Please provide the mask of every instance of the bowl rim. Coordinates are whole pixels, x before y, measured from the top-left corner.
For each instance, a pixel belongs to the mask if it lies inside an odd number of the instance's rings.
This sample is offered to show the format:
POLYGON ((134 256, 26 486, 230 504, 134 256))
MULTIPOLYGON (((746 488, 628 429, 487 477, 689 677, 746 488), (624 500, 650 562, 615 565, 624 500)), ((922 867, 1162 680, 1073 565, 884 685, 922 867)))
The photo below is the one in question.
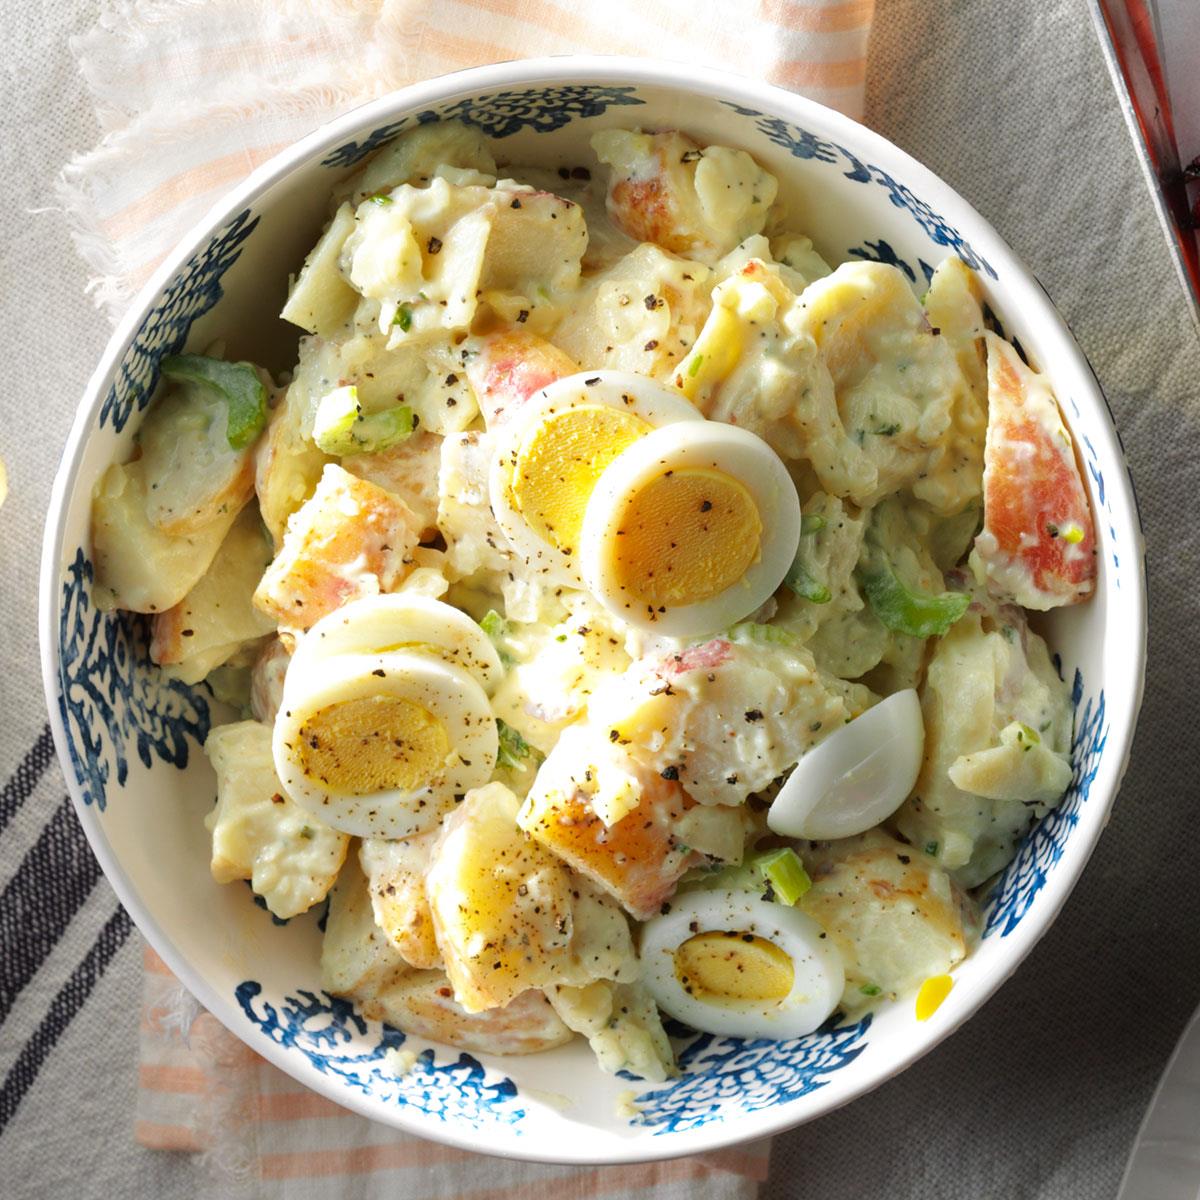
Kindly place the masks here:
POLYGON ((284 177, 324 153, 389 121, 466 94, 513 86, 586 84, 658 87, 740 105, 805 126, 813 122, 863 155, 894 166, 898 177, 938 195, 939 206, 1004 273, 1005 287, 1035 320, 1053 351, 1045 356, 1072 368, 1101 418, 1089 433, 1116 462, 1126 463, 1110 407, 1087 360, 1043 288, 992 226, 946 182, 883 136, 840 113, 786 89, 721 70, 649 58, 570 54, 509 61, 460 70, 408 85, 332 118, 266 161, 217 201, 164 259, 130 303, 86 385, 56 473, 46 519, 39 576, 39 636, 44 690, 55 746, 77 816, 111 886, 151 946, 192 994, 242 1041, 293 1078, 351 1111, 401 1130, 463 1149, 527 1161, 584 1166, 657 1161, 726 1148, 804 1124, 860 1097, 901 1072, 955 1031, 1001 988, 1054 921, 1085 867, 1107 822, 1127 766, 1145 681, 1147 613, 1144 541, 1129 467, 1105 482, 1115 501, 1109 519, 1135 557, 1138 587, 1125 594, 1131 620, 1127 645, 1133 687, 1109 707, 1108 752, 1117 764, 1106 793, 1088 806, 1090 826, 1073 834, 1071 863, 1053 873, 1037 906, 1005 940, 1010 954, 969 1000, 913 1038, 905 1050, 847 1088, 826 1087, 774 1108, 746 1113, 718 1125, 606 1143, 602 1154, 564 1142, 545 1152, 502 1129, 468 1129, 352 1092, 249 1026, 232 1001, 195 970, 142 901, 110 845, 96 813, 86 804, 73 769, 59 702, 59 573, 67 505, 97 411, 112 377, 157 297, 193 253, 218 229, 284 177))

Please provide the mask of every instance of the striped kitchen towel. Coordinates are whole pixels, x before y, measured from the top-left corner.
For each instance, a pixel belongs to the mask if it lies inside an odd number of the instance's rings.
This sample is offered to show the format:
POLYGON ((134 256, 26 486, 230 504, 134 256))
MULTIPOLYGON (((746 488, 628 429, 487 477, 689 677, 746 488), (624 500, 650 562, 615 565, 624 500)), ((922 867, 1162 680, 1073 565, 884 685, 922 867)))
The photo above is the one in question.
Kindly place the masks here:
MULTIPOLYGON (((635 53, 650 45, 663 57, 730 69, 788 86, 856 117, 862 109, 867 41, 875 0, 546 0, 106 0, 95 26, 72 43, 80 68, 95 97, 103 135, 100 145, 67 165, 58 189, 80 252, 91 269, 94 298, 114 319, 178 238, 227 189, 276 151, 341 111, 405 84, 462 67, 526 56, 572 52, 635 53)), ((593 1169, 502 1162, 426 1142, 374 1124, 310 1093, 248 1050, 196 1004, 152 951, 146 951, 135 1136, 146 1147, 198 1153, 219 1181, 223 1200, 244 1196, 460 1198, 688 1197, 692 1200, 744 1200, 766 1175, 769 1142, 676 1162, 593 1169)))

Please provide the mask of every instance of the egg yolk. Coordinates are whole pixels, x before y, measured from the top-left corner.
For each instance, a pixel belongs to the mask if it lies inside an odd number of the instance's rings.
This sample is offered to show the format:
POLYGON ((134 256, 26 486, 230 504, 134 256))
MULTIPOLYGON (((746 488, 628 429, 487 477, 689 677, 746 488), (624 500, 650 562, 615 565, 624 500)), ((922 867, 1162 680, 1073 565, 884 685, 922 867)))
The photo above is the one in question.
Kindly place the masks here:
POLYGON ((334 703, 312 715, 301 727, 297 756, 307 777, 320 780, 335 791, 356 795, 367 795, 388 789, 413 790, 426 784, 440 773, 451 751, 444 723, 422 706, 401 697, 378 695, 334 703))
POLYGON ((748 933, 721 931, 697 933, 675 951, 675 973, 684 991, 700 1000, 711 1003, 748 1002, 780 1002, 791 992, 794 981, 794 967, 791 957, 773 942, 748 933))
POLYGON ((602 472, 630 444, 649 431, 649 426, 632 413, 602 405, 583 405, 564 409, 548 416, 525 436, 516 456, 510 487, 513 504, 535 533, 567 554, 575 552, 588 501, 602 472))
POLYGON ((665 472, 630 495, 622 512, 613 554, 614 571, 619 587, 652 608, 698 603, 720 594, 736 583, 759 557, 762 522, 752 495, 740 481, 715 469, 689 468, 665 472))

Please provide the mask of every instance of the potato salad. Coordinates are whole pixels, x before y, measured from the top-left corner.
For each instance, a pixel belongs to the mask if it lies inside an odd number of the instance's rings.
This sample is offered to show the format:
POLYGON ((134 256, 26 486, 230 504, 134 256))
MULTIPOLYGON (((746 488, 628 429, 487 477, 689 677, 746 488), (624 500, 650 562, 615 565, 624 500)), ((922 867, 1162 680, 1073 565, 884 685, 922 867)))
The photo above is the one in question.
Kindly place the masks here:
POLYGON ((1086 600, 1096 584, 1095 533, 1071 438, 1047 380, 996 332, 976 277, 954 256, 938 266, 921 297, 898 267, 871 261, 825 262, 768 172, 741 149, 699 144, 683 132, 608 129, 594 135, 588 159, 554 168, 497 163, 493 144, 466 124, 434 121, 396 139, 335 190, 324 231, 293 279, 282 316, 302 331, 295 368, 279 379, 216 348, 169 357, 129 461, 109 467, 94 495, 92 534, 99 604, 152 616, 151 656, 171 678, 208 687, 226 716, 204 745, 217 779, 210 868, 217 882, 245 881, 279 919, 327 905, 321 966, 326 989, 402 1030, 479 1052, 524 1055, 586 1037, 602 1069, 662 1080, 675 1069, 663 1018, 722 1035, 790 1039, 881 1001, 917 995, 917 1016, 930 1014, 977 935, 977 903, 1033 821, 1057 805, 1070 781, 1070 696, 1029 613, 1086 600))

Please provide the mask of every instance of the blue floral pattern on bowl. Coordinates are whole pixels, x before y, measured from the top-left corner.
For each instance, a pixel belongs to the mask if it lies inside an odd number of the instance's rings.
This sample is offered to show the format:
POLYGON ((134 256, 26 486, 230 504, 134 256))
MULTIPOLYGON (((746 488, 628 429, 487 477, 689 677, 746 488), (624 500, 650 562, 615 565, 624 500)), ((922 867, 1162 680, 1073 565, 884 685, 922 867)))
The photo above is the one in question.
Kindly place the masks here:
POLYGON ((785 1042, 763 1039, 746 1039, 700 1034, 677 1055, 681 1075, 667 1085, 638 1096, 634 1125, 652 1127, 656 1135, 698 1128, 714 1120, 782 1105, 827 1085, 830 1076, 862 1054, 872 1017, 869 1013, 853 1024, 831 1027, 785 1042))
POLYGON ((86 803, 104 811, 107 801, 106 788, 115 770, 117 785, 124 785, 128 776, 130 742, 143 765, 150 768, 154 758, 183 770, 189 762, 189 741, 202 743, 210 726, 208 702, 196 690, 165 676, 148 659, 149 630, 147 618, 97 610, 90 593, 95 569, 80 549, 66 571, 60 621, 60 680, 59 703, 72 761, 86 803))
POLYGON ((267 1038, 278 1046, 298 1049, 319 1072, 339 1079, 346 1087, 385 1102, 415 1107, 427 1115, 477 1128, 488 1122, 516 1126, 527 1114, 517 1101, 517 1087, 507 1076, 490 1082, 481 1063, 470 1054, 460 1053, 453 1061, 438 1063, 432 1050, 421 1051, 409 1070, 400 1075, 387 1057, 389 1051, 401 1049, 407 1039, 404 1033, 388 1025, 368 1024, 347 1000, 303 990, 285 998, 278 1008, 261 997, 263 989, 259 982, 247 979, 236 988, 236 999, 245 1015, 267 1038), (375 1042, 364 1051, 360 1040, 371 1030, 379 1030, 375 1042))
POLYGON ((1108 738, 1104 692, 1088 700, 1081 715, 1079 709, 1084 687, 1081 673, 1076 670, 1072 692, 1077 721, 1072 744, 1073 777, 1063 800, 1029 832, 1012 862, 1008 865, 989 894, 984 914, 983 939, 998 934, 1003 938, 1014 931, 1047 881, 1050 871, 1062 856, 1069 836, 1079 820, 1080 810, 1088 799, 1108 738))
POLYGON ((525 129, 540 133, 557 130, 576 119, 601 115, 614 106, 637 106, 645 103, 634 95, 635 87, 580 84, 506 91, 465 98, 377 128, 361 141, 351 141, 335 149, 322 160, 322 166, 342 168, 356 164, 414 124, 456 119, 478 128, 490 138, 503 139, 525 129))
POLYGON ((229 222, 185 265, 141 324, 110 387, 100 412, 99 428, 110 423, 116 432, 121 432, 134 411, 142 411, 148 404, 159 381, 159 366, 163 357, 183 350, 194 321, 214 307, 222 297, 221 278, 240 256, 244 244, 260 223, 248 208, 229 222))

